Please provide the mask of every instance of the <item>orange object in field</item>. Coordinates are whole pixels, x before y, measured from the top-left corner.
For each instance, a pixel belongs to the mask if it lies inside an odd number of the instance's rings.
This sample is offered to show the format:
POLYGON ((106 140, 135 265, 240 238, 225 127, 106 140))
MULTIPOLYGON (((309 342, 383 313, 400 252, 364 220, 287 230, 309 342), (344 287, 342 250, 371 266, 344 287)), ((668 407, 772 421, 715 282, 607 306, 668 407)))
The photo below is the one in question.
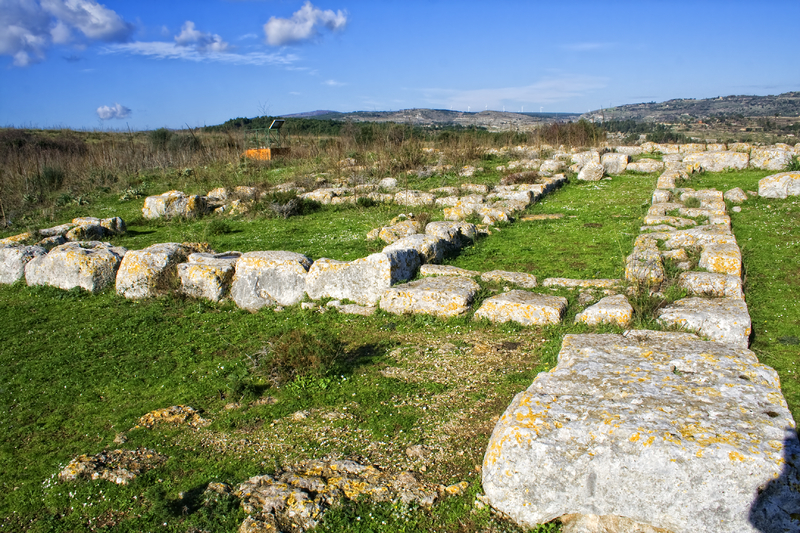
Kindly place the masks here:
POLYGON ((264 161, 268 161, 276 157, 287 155, 289 151, 289 148, 259 148, 257 149, 248 149, 244 152, 244 156, 250 159, 264 161))

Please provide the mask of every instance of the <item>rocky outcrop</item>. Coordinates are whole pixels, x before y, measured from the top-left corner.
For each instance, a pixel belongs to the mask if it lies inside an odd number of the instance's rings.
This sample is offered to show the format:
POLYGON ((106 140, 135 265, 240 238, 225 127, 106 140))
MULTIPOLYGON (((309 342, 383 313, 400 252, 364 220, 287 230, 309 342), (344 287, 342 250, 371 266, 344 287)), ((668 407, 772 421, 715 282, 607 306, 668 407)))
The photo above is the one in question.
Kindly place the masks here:
POLYGON ((120 449, 105 451, 95 455, 81 455, 72 460, 59 474, 59 478, 63 481, 72 481, 83 479, 93 480, 102 479, 121 485, 126 485, 140 474, 146 471, 159 466, 167 461, 168 457, 153 450, 144 448, 133 450, 120 449))

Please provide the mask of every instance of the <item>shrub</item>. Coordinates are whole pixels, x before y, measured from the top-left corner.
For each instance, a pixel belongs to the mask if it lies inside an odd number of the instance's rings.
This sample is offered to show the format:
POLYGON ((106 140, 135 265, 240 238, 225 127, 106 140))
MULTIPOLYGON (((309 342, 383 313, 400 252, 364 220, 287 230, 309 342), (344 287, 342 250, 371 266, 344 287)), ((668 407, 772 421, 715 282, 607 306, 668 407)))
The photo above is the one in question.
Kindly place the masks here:
POLYGON ((210 220, 205 229, 205 236, 213 236, 225 234, 230 233, 232 229, 231 225, 227 221, 217 218, 210 220))
POLYGON ((173 134, 171 131, 165 128, 160 128, 150 132, 149 136, 152 147, 157 150, 159 149, 161 150, 165 149, 173 134))
POLYGON ((56 190, 62 186, 65 176, 65 172, 60 168, 48 166, 44 166, 39 175, 39 182, 42 188, 45 189, 56 190))
POLYGON ((281 335, 274 340, 262 351, 252 358, 255 371, 266 375, 276 385, 280 386, 294 381, 299 378, 321 378, 331 373, 342 358, 343 352, 342 344, 332 333, 322 330, 317 331, 294 329, 281 335))

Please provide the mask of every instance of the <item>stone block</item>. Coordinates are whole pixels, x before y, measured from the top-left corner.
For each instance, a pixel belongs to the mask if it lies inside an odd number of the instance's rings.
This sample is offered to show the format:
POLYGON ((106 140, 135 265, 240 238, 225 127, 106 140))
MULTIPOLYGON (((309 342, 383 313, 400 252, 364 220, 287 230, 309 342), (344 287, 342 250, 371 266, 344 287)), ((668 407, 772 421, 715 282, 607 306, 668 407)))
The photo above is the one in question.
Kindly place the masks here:
POLYGON ((630 282, 654 286, 660 285, 665 278, 662 259, 655 240, 646 236, 640 236, 637 240, 634 246, 633 253, 626 258, 625 278, 630 282))
POLYGON ((739 204, 744 202, 749 199, 745 192, 740 188, 736 187, 725 192, 723 196, 724 200, 737 204, 739 204))
POLYGON ((233 300, 240 308, 255 312, 264 306, 291 305, 299 303, 305 296, 307 275, 312 264, 312 260, 303 254, 285 251, 256 251, 242 254, 236 262, 230 293, 233 300))
POLYGON ((566 167, 562 161, 550 160, 546 160, 541 163, 539 170, 540 174, 546 175, 550 175, 558 172, 564 169, 566 167))
POLYGON ((653 193, 651 199, 651 204, 667 203, 672 200, 672 193, 667 190, 656 189, 653 193))
POLYGON ((380 307, 384 311, 396 314, 427 314, 445 318, 463 315, 468 311, 476 293, 481 287, 475 282, 466 278, 450 276, 442 276, 423 279, 408 283, 395 286, 385 290, 381 298, 380 307))
POLYGON ((432 194, 415 190, 407 190, 396 193, 393 201, 399 205, 410 206, 421 206, 434 205, 436 197, 432 194))
POLYGON ((446 241, 435 236, 427 234, 414 234, 403 238, 385 247, 381 252, 388 253, 405 249, 414 249, 418 254, 420 259, 423 264, 437 264, 442 262, 447 246, 446 241))
POLYGON ((453 266, 447 265, 425 264, 420 267, 420 276, 456 276, 468 278, 476 277, 481 275, 481 273, 476 271, 468 270, 453 266))
POLYGON ((759 181, 758 195, 762 197, 784 199, 790 196, 800 196, 800 172, 795 171, 793 172, 784 172, 765 177, 759 181))
POLYGON ((711 340, 727 343, 746 348, 749 344, 749 337, 751 330, 751 321, 746 304, 741 298, 720 298, 714 299, 694 297, 679 300, 661 310, 658 318, 659 322, 668 325, 676 325, 701 334, 711 340))
POLYGON ((447 197, 436 198, 435 205, 441 207, 452 207, 456 206, 459 202, 459 197, 455 196, 449 196, 447 197))
POLYGON ((583 167, 590 162, 593 162, 599 164, 601 160, 599 152, 593 150, 589 151, 581 152, 572 154, 571 158, 571 162, 578 166, 579 169, 583 167))
POLYGON ((460 185, 460 189, 463 191, 470 192, 470 193, 484 195, 488 193, 488 186, 484 184, 479 184, 465 183, 460 185))
POLYGON ((474 224, 470 223, 453 221, 439 221, 428 223, 425 227, 425 233, 444 240, 452 248, 459 248, 473 243, 477 237, 477 229, 474 224))
POLYGON ((393 225, 382 228, 378 235, 380 239, 389 244, 408 236, 419 233, 422 229, 421 223, 415 220, 407 220, 393 225))
POLYGON ((614 152, 625 154, 629 156, 638 155, 644 152, 640 146, 618 146, 614 148, 614 152))
POLYGON ((588 325, 593 326, 600 324, 611 324, 626 327, 632 321, 633 315, 633 308, 624 295, 613 295, 601 299, 600 301, 577 314, 575 318, 575 323, 584 323, 588 325))
POLYGON ((200 251, 193 246, 187 244, 173 243, 159 243, 141 250, 130 251, 126 254, 116 274, 116 293, 129 299, 139 299, 153 297, 170 291, 178 287, 177 265, 186 261, 189 254, 200 251))
POLYGON ((795 531, 800 481, 796 464, 800 449, 793 423, 775 371, 759 362, 755 354, 742 347, 702 341, 689 334, 641 331, 622 335, 600 334, 566 335, 554 370, 540 373, 528 389, 517 395, 495 426, 482 464, 483 487, 488 503, 527 529, 563 516, 569 522, 584 515, 625 529, 577 529, 583 532, 661 532, 690 532, 694 533, 795 531))
POLYGON ((109 244, 94 241, 71 242, 53 248, 48 254, 36 256, 25 265, 25 278, 28 285, 48 285, 67 290, 77 287, 96 294, 113 283, 118 269, 127 249, 120 247, 114 247, 109 244))
POLYGON ((306 291, 309 297, 314 300, 326 297, 351 300, 362 305, 374 305, 389 287, 397 283, 414 277, 420 265, 419 255, 416 250, 404 249, 385 253, 378 253, 349 262, 340 261, 324 258, 319 259, 312 265, 306 278, 306 291))
POLYGON ((301 199, 319 202, 324 205, 331 205, 333 198, 340 196, 345 192, 339 188, 321 188, 305 193, 298 195, 301 199))
POLYGON ((604 168, 605 175, 618 175, 625 172, 629 159, 628 155, 620 153, 605 153, 601 159, 601 163, 604 168))
POLYGON ((749 157, 748 153, 729 151, 718 151, 716 152, 692 153, 683 158, 684 163, 690 165, 698 165, 701 170, 709 172, 721 172, 728 169, 739 170, 748 169, 749 157))
POLYGON ((688 143, 679 145, 679 152, 682 154, 688 154, 704 152, 706 151, 706 145, 699 143, 688 143))
POLYGON ((548 278, 543 281, 542 286, 547 287, 556 287, 574 289, 612 289, 617 288, 622 284, 622 280, 614 279, 582 279, 560 278, 548 278))
POLYGON ((733 243, 724 243, 722 244, 707 244, 703 246, 698 266, 712 272, 722 273, 741 278, 742 261, 741 252, 737 244, 733 243))
POLYGON ((787 150, 782 147, 768 147, 753 147, 750 153, 750 167, 753 168, 767 170, 782 170, 790 164, 794 154, 792 150, 787 150))
POLYGON ((604 172, 604 168, 602 164, 591 161, 583 166, 578 174, 577 179, 583 181, 598 181, 602 179, 604 172))
POLYGON ((626 171, 630 171, 642 173, 652 173, 662 171, 664 168, 664 164, 662 161, 651 159, 641 159, 641 160, 633 162, 627 164, 626 171))
POLYGON ((721 273, 705 272, 683 272, 678 279, 678 285, 692 294, 701 296, 722 297, 734 298, 744 300, 741 278, 721 273))
POLYGON ((496 270, 486 272, 481 275, 481 280, 485 282, 493 282, 503 284, 512 284, 526 289, 535 288, 537 285, 537 280, 534 275, 520 272, 512 272, 496 270))
POLYGON ((187 263, 178 264, 178 275, 181 281, 181 292, 191 297, 202 298, 217 302, 228 296, 235 271, 236 262, 242 254, 238 252, 226 252, 221 254, 201 253, 194 253, 189 255, 187 263))
POLYGON ((165 218, 169 218, 181 216, 186 217, 195 217, 204 214, 207 208, 207 200, 205 196, 190 195, 186 195, 181 191, 172 190, 157 196, 151 196, 146 198, 142 212, 144 218, 148 219, 165 218))
POLYGON ((546 325, 557 324, 561 322, 561 318, 568 305, 567 299, 562 297, 538 294, 521 290, 512 290, 486 299, 474 315, 475 319, 486 319, 495 323, 502 323, 511 321, 524 325, 546 325))
POLYGON ((753 146, 749 143, 736 142, 738 143, 732 143, 728 144, 728 150, 732 151, 741 152, 745 152, 749 154, 753 146))
POLYGON ((728 149, 727 145, 723 143, 708 143, 706 146, 706 151, 711 152, 727 151, 728 149))
POLYGON ((25 277, 25 267, 34 258, 48 254, 45 247, 33 245, 35 246, 12 246, 0 247, 0 283, 5 284, 12 284, 25 277))

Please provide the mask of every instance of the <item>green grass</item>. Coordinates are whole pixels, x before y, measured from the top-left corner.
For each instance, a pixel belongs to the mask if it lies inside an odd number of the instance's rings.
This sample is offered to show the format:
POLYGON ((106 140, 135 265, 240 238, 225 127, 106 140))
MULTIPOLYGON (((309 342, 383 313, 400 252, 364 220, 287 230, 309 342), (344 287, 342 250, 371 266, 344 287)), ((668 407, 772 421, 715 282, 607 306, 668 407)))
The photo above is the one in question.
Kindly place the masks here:
MULTIPOLYGON (((221 497, 204 505, 201 491, 210 480, 237 484, 252 475, 269 473, 286 464, 331 453, 364 455, 388 468, 410 467, 404 449, 422 442, 448 450, 446 458, 429 465, 422 479, 435 483, 470 482, 467 494, 441 501, 429 510, 363 502, 346 502, 327 513, 320 531, 517 531, 517 527, 473 506, 480 484, 474 466, 479 465, 496 416, 502 413, 514 395, 528 386, 538 372, 553 368, 565 333, 620 332, 619 327, 592 328, 571 324, 580 307, 575 291, 546 291, 569 298, 564 323, 540 329, 470 320, 472 316, 444 321, 426 316, 404 317, 381 313, 368 318, 329 312, 322 314, 291 306, 280 312, 245 313, 229 303, 219 305, 173 296, 139 302, 127 301, 108 291, 98 295, 19 284, 0 287, 0 364, 5 370, 0 379, 0 489, 0 531, 151 531, 235 531, 244 517, 236 499, 221 497), (344 343, 344 354, 328 372, 306 376, 279 387, 253 362, 268 344, 294 329, 329 332, 344 343), (57 473, 73 456, 118 447, 112 439, 124 431, 128 438, 124 448, 151 447, 171 457, 166 464, 121 487, 104 481, 67 483, 57 480, 57 473), (178 403, 202 409, 213 424, 202 430, 179 428, 132 429, 142 414, 178 403), (301 424, 291 420, 296 411, 307 411, 310 417, 301 424), (321 415, 333 412, 348 416, 329 420, 321 415), (500 354, 486 359, 484 345, 500 354), (275 403, 256 403, 269 395, 275 403), (241 408, 224 408, 237 401, 241 408)), ((481 271, 497 269, 530 272, 538 277, 619 278, 653 191, 655 175, 625 175, 595 183, 572 182, 527 210, 531 213, 565 213, 564 219, 509 224, 450 259, 451 264, 481 271)), ((89 206, 65 205, 53 224, 81 215, 120 216, 131 221, 129 234, 114 241, 133 250, 164 241, 209 241, 216 250, 282 249, 339 259, 355 259, 383 247, 363 240, 367 231, 412 208, 397 206, 344 208, 328 207, 292 219, 254 217, 146 222, 139 217, 142 199, 120 202, 116 196, 98 191, 89 206)), ((800 200, 748 199, 740 213, 731 213, 733 227, 744 256, 746 293, 755 332, 752 348, 763 362, 777 369, 792 414, 800 415, 800 384, 795 372, 800 349, 800 200)), ((771 173, 748 171, 693 176, 684 187, 756 190, 758 179, 771 173)), ((636 328, 657 327, 650 313, 657 300, 637 299, 636 328)), ((411 189, 454 184, 457 177, 409 179, 411 189)), ((482 284, 481 299, 503 289, 497 284, 482 284)), ((489 173, 468 181, 497 180, 497 174, 489 173)), ((557 531, 557 524, 539 527, 540 533, 557 531)), ((430 210, 433 220, 440 219, 440 210, 430 210)))

